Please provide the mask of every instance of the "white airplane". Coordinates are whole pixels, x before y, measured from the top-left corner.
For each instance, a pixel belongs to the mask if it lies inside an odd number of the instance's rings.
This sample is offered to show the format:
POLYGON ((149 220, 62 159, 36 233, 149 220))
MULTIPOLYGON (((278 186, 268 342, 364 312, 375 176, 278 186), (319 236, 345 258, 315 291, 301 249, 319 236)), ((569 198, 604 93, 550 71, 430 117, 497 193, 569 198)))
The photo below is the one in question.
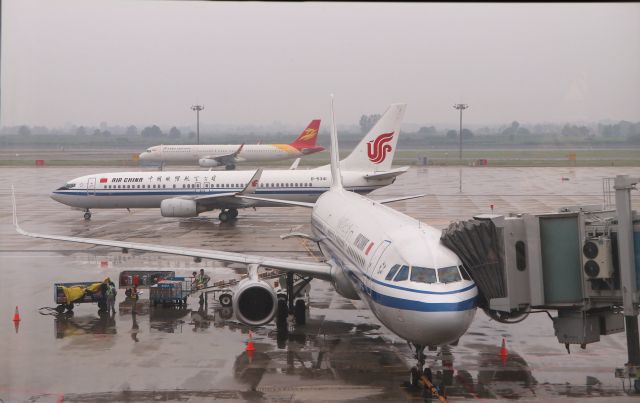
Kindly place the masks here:
MULTIPOLYGON (((283 206, 267 200, 256 200, 244 198, 248 193, 273 199, 284 199, 305 202, 314 202, 321 194, 329 189, 331 174, 328 166, 307 170, 222 171, 121 172, 93 174, 73 179, 52 192, 50 197, 59 202, 85 211, 85 219, 91 219, 91 209, 138 208, 159 208, 163 217, 194 217, 203 212, 220 209, 219 218, 223 223, 238 216, 238 209, 245 208, 283 206)), ((394 104, 389 107, 383 116, 351 153, 342 162, 344 186, 349 190, 365 194, 394 182, 396 177, 406 171, 408 167, 391 169, 399 134, 400 127, 406 104, 394 104)))
MULTIPOLYGON (((122 248, 123 252, 130 249, 202 258, 247 265, 249 276, 237 284, 233 298, 233 308, 238 320, 250 326, 260 326, 272 320, 278 311, 287 309, 286 302, 279 302, 272 286, 258 278, 258 268, 266 267, 314 278, 330 281, 338 293, 346 298, 363 300, 382 324, 414 347, 417 365, 411 368, 410 380, 415 386, 421 376, 429 376, 430 369, 423 369, 425 362, 424 348, 456 342, 467 330, 475 315, 478 292, 476 286, 462 266, 461 260, 440 242, 440 231, 393 209, 344 188, 339 162, 337 137, 332 103, 331 158, 332 183, 330 190, 322 194, 315 204, 280 200, 284 204, 312 208, 311 226, 313 234, 289 234, 285 236, 304 237, 316 241, 326 261, 314 262, 239 253, 67 236, 36 234, 22 230, 18 224, 14 197, 14 225, 19 233, 32 237, 122 248)), ((304 309, 304 300, 298 300, 295 307, 304 309)))
POLYGON ((311 121, 305 130, 290 144, 222 145, 160 145, 151 147, 139 155, 139 159, 146 162, 171 163, 184 163, 193 164, 197 163, 202 167, 213 167, 224 166, 228 170, 234 170, 237 163, 270 161, 292 159, 322 151, 326 148, 316 145, 316 143, 320 120, 316 119, 311 121))

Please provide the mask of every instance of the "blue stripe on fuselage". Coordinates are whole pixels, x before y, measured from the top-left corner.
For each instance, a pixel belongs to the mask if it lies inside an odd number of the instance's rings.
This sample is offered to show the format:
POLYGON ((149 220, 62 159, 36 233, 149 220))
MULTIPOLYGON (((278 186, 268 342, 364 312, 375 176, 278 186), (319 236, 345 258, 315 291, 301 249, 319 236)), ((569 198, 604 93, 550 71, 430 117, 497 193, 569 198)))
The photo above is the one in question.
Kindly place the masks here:
MULTIPOLYGON (((53 191, 52 193, 58 195, 87 196, 156 196, 160 195, 173 196, 182 196, 197 195, 202 196, 238 192, 242 190, 230 188, 226 189, 221 189, 213 192, 209 191, 174 190, 168 191, 164 190, 160 191, 152 191, 148 190, 142 191, 135 191, 127 189, 106 189, 75 191, 53 191)), ((305 189, 281 191, 256 191, 255 195, 276 195, 283 194, 306 195, 313 195, 325 193, 329 188, 321 188, 319 189, 305 189)), ((365 188, 353 188, 348 190, 356 192, 368 192, 377 189, 377 187, 367 187, 365 188)))

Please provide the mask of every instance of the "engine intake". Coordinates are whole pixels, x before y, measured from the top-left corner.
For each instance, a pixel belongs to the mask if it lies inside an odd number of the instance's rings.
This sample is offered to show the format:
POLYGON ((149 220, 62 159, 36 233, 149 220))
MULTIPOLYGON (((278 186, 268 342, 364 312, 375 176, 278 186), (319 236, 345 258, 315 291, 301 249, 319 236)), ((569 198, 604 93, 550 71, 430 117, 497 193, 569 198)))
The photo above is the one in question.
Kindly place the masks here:
POLYGON ((270 322, 276 314, 278 305, 276 292, 270 285, 263 281, 259 280, 246 279, 239 283, 237 290, 234 292, 233 303, 233 308, 236 316, 242 323, 253 326, 260 326, 270 322))

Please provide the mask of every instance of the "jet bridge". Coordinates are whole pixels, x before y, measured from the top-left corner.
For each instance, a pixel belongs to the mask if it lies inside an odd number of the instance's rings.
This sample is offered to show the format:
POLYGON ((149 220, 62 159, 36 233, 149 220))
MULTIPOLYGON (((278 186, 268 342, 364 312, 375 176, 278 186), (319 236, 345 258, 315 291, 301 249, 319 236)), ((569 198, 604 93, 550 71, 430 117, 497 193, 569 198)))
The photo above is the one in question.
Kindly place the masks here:
POLYGON ((600 336, 624 331, 626 324, 629 358, 627 375, 640 367, 640 344, 638 340, 638 304, 640 297, 640 216, 630 208, 630 191, 640 179, 619 175, 615 180, 616 208, 606 210, 601 206, 571 206, 549 214, 520 214, 507 216, 487 214, 475 216, 472 220, 452 223, 442 234, 443 243, 458 254, 480 291, 479 306, 492 318, 504 323, 516 323, 524 319, 533 310, 558 311, 552 319, 556 336, 569 349, 570 344, 586 345, 600 340, 600 336))

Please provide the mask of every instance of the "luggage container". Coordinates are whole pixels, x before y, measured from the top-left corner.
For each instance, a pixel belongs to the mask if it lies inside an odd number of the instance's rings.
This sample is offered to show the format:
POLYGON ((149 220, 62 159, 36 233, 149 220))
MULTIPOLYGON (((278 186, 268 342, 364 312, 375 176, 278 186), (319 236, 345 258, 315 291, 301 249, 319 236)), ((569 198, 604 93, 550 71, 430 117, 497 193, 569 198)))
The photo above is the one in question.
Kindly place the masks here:
POLYGON ((191 286, 192 282, 190 277, 171 277, 173 278, 161 280, 156 284, 149 287, 150 294, 149 295, 150 302, 154 307, 160 304, 167 306, 186 306, 187 302, 187 298, 191 292, 191 286))

